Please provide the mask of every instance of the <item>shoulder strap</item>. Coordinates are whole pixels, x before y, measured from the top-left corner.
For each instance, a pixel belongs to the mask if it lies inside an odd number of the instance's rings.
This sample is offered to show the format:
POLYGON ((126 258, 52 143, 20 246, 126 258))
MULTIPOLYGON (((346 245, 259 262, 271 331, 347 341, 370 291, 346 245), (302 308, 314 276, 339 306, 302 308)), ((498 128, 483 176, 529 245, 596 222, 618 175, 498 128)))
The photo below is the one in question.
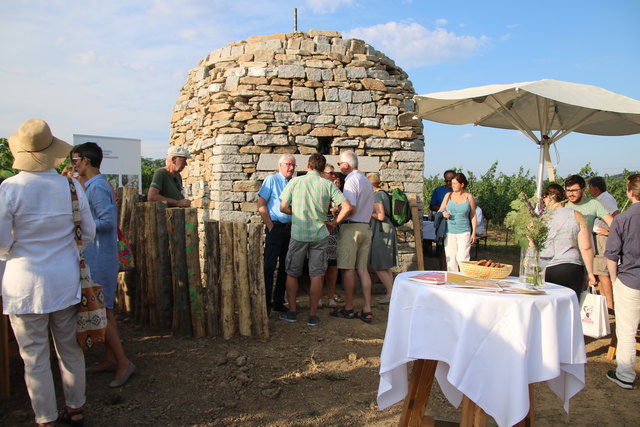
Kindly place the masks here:
POLYGON ((443 202, 446 210, 446 208, 447 204, 451 197, 452 192, 447 192, 444 197, 443 202))
POLYGON ((391 196, 387 191, 383 190, 381 190, 386 196, 389 203, 389 212, 387 212, 386 207, 383 202, 383 207, 385 210, 385 220, 388 219, 390 220, 391 214, 393 211, 393 200, 391 196))
POLYGON ((73 213, 74 229, 74 237, 79 250, 79 252, 81 263, 84 263, 84 260, 82 242, 81 217, 79 210, 79 205, 76 186, 74 184, 71 178, 67 178, 68 180, 70 190, 72 206, 73 213))

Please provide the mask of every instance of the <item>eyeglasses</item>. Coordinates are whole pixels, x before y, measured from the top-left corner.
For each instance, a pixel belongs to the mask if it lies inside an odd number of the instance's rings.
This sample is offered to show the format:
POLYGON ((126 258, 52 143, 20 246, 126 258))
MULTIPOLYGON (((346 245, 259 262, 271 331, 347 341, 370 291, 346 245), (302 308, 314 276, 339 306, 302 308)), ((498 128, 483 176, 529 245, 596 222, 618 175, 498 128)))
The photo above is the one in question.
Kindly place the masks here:
POLYGON ((294 167, 297 165, 294 163, 290 163, 286 162, 288 163, 281 163, 284 165, 288 167, 294 167))
POLYGON ((74 164, 83 159, 83 157, 74 157, 76 158, 71 158, 71 162, 74 164))

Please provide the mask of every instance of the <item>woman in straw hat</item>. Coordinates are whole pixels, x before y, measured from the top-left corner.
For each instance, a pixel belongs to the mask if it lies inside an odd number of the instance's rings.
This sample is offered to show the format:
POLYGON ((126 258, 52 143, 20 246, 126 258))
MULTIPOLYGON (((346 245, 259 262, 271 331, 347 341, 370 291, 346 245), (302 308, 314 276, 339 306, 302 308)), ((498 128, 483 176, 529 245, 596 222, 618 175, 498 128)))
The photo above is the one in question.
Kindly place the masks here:
MULTIPOLYGON (((61 415, 62 419, 74 425, 82 425, 84 417, 82 411, 85 400, 85 365, 83 353, 76 340, 76 315, 81 292, 78 249, 74 236, 73 212, 68 178, 58 174, 54 167, 62 162, 71 150, 71 145, 53 136, 47 123, 40 119, 32 119, 23 123, 15 134, 9 138, 9 146, 14 158, 13 168, 21 170, 17 175, 5 180, 0 187, 0 258, 6 260, 6 269, 2 280, 3 312, 9 316, 25 367, 25 380, 37 423, 42 426, 53 425, 58 418, 55 390, 50 366, 48 333, 50 329, 55 344, 62 380, 66 406, 61 415)), ((81 222, 83 243, 88 244, 94 239, 95 226, 85 194, 77 180, 72 180, 77 192, 81 222)))

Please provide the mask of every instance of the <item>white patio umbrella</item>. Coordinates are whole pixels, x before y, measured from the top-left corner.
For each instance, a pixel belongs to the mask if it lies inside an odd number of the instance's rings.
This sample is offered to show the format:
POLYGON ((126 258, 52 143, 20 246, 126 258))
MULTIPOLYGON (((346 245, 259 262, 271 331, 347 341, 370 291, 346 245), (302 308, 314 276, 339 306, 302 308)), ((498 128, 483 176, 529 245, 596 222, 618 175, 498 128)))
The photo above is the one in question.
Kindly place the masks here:
POLYGON ((540 146, 536 195, 541 196, 545 160, 547 163, 550 181, 555 179, 549 155, 549 146, 561 138, 572 132, 596 135, 615 136, 640 133, 640 101, 593 86, 547 79, 537 81, 509 84, 497 84, 415 96, 417 107, 417 116, 423 119, 448 124, 471 124, 488 127, 519 130, 540 146), (537 136, 534 131, 540 132, 537 136))

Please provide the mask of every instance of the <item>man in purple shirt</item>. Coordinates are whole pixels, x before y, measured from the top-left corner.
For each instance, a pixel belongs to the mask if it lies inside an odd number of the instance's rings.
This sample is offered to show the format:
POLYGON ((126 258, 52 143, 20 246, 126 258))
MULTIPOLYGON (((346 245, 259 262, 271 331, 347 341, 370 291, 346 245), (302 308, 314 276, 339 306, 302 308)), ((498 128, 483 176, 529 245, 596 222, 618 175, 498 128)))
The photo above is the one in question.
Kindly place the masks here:
POLYGON ((343 192, 350 204, 351 208, 340 228, 337 254, 337 267, 343 270, 343 284, 345 292, 345 304, 343 308, 333 310, 330 314, 335 317, 351 319, 358 317, 365 322, 370 323, 373 319, 371 308, 371 280, 367 267, 372 235, 369 224, 373 210, 374 196, 373 186, 370 182, 358 169, 358 159, 354 151, 345 151, 340 154, 338 165, 341 171, 346 177, 343 192), (353 299, 355 287, 355 274, 356 270, 360 280, 364 301, 363 309, 358 313, 354 313, 353 306, 353 299))
POLYGON ((606 377, 624 389, 632 389, 636 374, 634 368, 636 360, 636 334, 640 318, 640 174, 633 174, 628 177, 627 187, 627 196, 631 204, 629 209, 615 217, 611 225, 605 252, 607 260, 607 265, 613 285, 613 294, 615 307, 617 347, 616 353, 617 369, 608 371, 606 377))

